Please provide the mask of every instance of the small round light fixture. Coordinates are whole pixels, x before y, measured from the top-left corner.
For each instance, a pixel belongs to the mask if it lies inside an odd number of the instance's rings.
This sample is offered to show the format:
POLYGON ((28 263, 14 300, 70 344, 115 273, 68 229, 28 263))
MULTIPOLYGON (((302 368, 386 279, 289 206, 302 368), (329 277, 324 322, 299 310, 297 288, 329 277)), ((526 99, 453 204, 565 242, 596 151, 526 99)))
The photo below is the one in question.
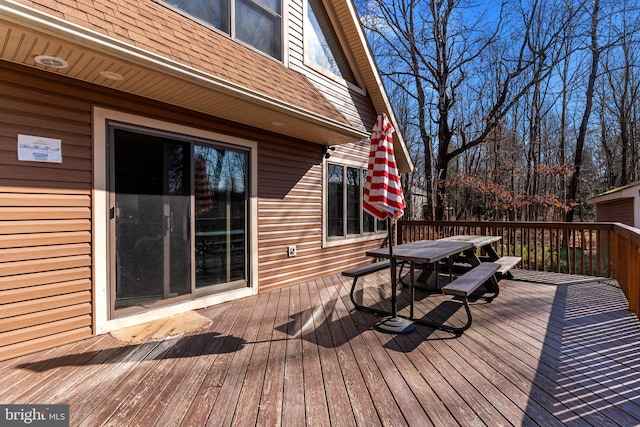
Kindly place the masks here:
POLYGON ((282 127, 286 124, 284 123, 279 121, 275 121, 271 123, 274 126, 278 127, 282 127))
POLYGON ((103 77, 107 79, 114 80, 123 80, 124 78, 125 77, 120 74, 115 72, 109 71, 102 71, 98 74, 103 77))
POLYGON ((64 60, 58 57, 45 55, 39 55, 34 58, 36 63, 47 67, 61 69, 68 68, 69 64, 64 60))

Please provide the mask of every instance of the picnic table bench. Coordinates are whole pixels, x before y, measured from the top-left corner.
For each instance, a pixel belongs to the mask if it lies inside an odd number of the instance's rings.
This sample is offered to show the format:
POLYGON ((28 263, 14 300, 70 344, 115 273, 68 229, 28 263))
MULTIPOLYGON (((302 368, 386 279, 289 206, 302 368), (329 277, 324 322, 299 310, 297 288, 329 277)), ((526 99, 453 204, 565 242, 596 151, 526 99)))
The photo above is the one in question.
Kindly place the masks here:
POLYGON ((367 255, 380 258, 389 257, 383 260, 343 271, 341 275, 353 278, 350 294, 350 298, 355 308, 384 316, 392 314, 381 309, 365 306, 357 302, 355 296, 358 280, 362 277, 388 268, 396 263, 390 261, 396 260, 410 263, 411 289, 410 314, 406 318, 416 322, 459 334, 471 326, 472 319, 468 298, 484 284, 486 293, 494 293, 489 296, 483 296, 486 300, 490 301, 498 295, 499 291, 496 275, 502 264, 491 262, 480 262, 474 252, 477 245, 488 244, 488 239, 496 239, 492 237, 484 237, 482 241, 476 238, 472 241, 466 241, 455 239, 442 239, 435 241, 422 241, 394 246, 393 253, 393 260, 390 260, 388 247, 367 251, 367 255), (467 317, 466 323, 461 327, 446 325, 442 322, 435 322, 428 319, 418 319, 414 317, 415 284, 414 275, 414 266, 417 263, 433 264, 436 275, 436 290, 445 295, 449 295, 462 300, 467 317), (450 273, 450 282, 439 290, 437 286, 437 263, 462 253, 473 254, 473 264, 470 269, 454 280, 450 273))
POLYGON ((510 270, 522 261, 522 257, 516 256, 503 256, 496 259, 492 259, 491 257, 480 257, 480 260, 484 262, 493 262, 501 265, 497 272, 500 275, 506 277, 512 277, 510 270))
POLYGON ((357 309, 375 313, 377 314, 386 315, 387 313, 383 311, 364 306, 356 302, 354 295, 358 279, 361 277, 386 269, 390 267, 390 262, 389 258, 384 260, 346 270, 342 272, 342 276, 353 277, 352 287, 350 293, 350 298, 352 302, 357 309))
POLYGON ((480 286, 488 282, 493 284, 488 288, 495 289, 495 294, 489 297, 483 297, 490 301, 498 295, 499 289, 497 285, 497 280, 495 276, 501 265, 493 262, 483 262, 457 278, 442 288, 443 293, 461 298, 467 315, 467 321, 463 327, 450 327, 450 330, 457 333, 461 333, 472 325, 472 316, 469 304, 468 299, 480 286))
MULTIPOLYGON (((455 333, 459 335, 471 326, 472 322, 472 316, 469 303, 469 298, 479 287, 488 282, 496 285, 488 287, 496 290, 493 296, 485 297, 489 301, 497 296, 499 291, 495 275, 501 266, 497 263, 487 262, 483 262, 457 278, 442 288, 442 294, 449 295, 462 299, 463 304, 467 318, 466 323, 460 327, 451 326, 425 319, 417 319, 413 317, 413 310, 411 310, 410 320, 440 329, 455 333)), ((356 267, 342 272, 342 276, 353 277, 353 280, 350 293, 350 298, 356 309, 362 310, 384 316, 389 315, 388 312, 359 304, 356 300, 354 294, 358 280, 364 276, 389 268, 390 264, 390 260, 382 260, 374 263, 356 267)), ((413 291, 412 293, 411 307, 413 305, 413 291)))

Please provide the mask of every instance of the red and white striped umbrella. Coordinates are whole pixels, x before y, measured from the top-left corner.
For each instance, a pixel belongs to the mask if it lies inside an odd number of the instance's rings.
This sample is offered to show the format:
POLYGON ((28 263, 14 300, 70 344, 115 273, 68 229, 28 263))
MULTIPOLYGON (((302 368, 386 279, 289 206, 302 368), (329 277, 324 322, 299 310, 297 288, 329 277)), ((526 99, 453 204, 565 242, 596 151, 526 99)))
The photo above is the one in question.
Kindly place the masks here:
POLYGON ((381 220, 388 218, 397 219, 403 215, 406 204, 404 199, 394 153, 392 136, 394 129, 386 115, 383 113, 378 116, 373 128, 371 138, 371 147, 364 191, 364 197, 363 204, 364 210, 381 220))
POLYGON ((213 195, 207 171, 206 160, 202 155, 198 155, 195 160, 194 171, 195 194, 196 208, 198 212, 204 212, 214 207, 213 199, 213 195))
POLYGON ((391 298, 392 311, 390 316, 383 319, 376 325, 379 330, 389 333, 408 333, 416 329, 412 320, 398 316, 396 292, 397 287, 396 266, 393 250, 391 220, 400 218, 403 214, 406 205, 402 191, 394 153, 392 135, 395 130, 384 113, 383 113, 378 116, 373 128, 371 138, 371 147, 365 184, 363 206, 365 210, 380 220, 387 219, 387 225, 390 266, 392 291, 391 298))

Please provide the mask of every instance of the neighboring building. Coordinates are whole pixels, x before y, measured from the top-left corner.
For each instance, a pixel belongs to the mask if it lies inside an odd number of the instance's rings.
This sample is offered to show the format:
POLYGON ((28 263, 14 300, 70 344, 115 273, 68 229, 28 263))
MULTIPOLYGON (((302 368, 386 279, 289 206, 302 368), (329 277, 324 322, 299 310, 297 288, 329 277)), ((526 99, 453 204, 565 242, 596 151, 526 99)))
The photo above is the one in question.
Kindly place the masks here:
MULTIPOLYGON (((361 212, 361 196, 369 149, 368 135, 378 113, 385 113, 398 128, 351 0, 314 0, 278 1, 232 0, 209 3, 185 0, 97 0, 89 2, 58 0, 0 0, 0 360, 12 357, 154 319, 325 276, 366 261, 365 250, 379 246, 386 236, 381 224, 361 212)), ((401 135, 395 132, 394 146, 401 173, 413 168, 401 135)))
MULTIPOLYGON (((427 216, 425 211, 428 204, 428 196, 427 192, 423 189, 417 186, 412 186, 408 196, 407 205, 403 219, 418 220, 425 220, 427 216)), ((407 193, 405 190, 405 194, 407 193)))
POLYGON ((640 182, 636 182, 631 184, 608 191, 589 199, 587 203, 595 205, 596 211, 596 222, 619 222, 633 227, 640 228, 640 182))

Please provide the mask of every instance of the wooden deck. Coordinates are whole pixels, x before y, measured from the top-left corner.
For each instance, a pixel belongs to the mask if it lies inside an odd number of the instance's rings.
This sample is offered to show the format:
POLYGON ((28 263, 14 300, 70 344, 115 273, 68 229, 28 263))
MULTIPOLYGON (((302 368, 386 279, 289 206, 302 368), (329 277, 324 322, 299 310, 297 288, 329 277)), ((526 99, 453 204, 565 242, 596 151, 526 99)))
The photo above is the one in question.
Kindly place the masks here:
MULTIPOLYGON (((350 278, 335 276, 212 307, 200 312, 212 320, 210 328, 163 341, 128 346, 107 335, 0 363, 0 403, 40 404, 69 403, 72 426, 203 426, 280 426, 376 426, 446 426, 552 425, 640 426, 640 324, 635 316, 626 310, 627 302, 616 284, 591 278, 515 271, 513 280, 501 280, 501 294, 491 303, 479 301, 471 305, 475 323, 460 337, 419 325, 413 334, 393 336, 375 330, 376 316, 353 310, 348 295, 350 278)), ((432 316, 449 316, 454 323, 462 312, 449 296, 418 294, 417 310, 432 316)), ((366 277, 365 302, 389 298, 389 270, 366 277)), ((402 290, 400 299, 409 292, 402 290)))

